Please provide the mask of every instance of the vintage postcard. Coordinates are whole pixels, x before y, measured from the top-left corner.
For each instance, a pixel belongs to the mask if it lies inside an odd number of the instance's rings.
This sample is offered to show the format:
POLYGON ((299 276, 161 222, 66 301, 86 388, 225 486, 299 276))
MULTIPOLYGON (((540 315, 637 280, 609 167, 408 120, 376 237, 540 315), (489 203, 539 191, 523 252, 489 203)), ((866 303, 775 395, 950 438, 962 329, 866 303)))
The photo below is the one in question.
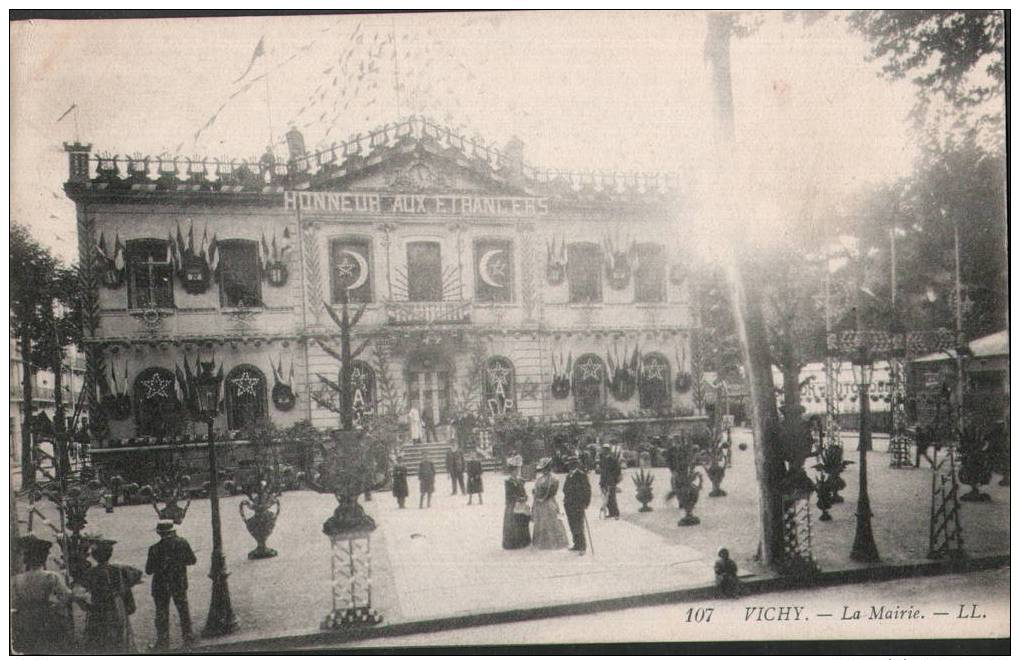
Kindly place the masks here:
POLYGON ((912 655, 954 638, 973 653, 1009 650, 1010 508, 1009 339, 1006 201, 1007 11, 924 10, 551 11, 238 15, 13 12, 11 23, 10 375, 11 651, 21 654, 198 653, 448 648, 563 653, 567 643, 591 650, 696 652, 706 642, 751 655, 825 641, 827 650, 912 655))

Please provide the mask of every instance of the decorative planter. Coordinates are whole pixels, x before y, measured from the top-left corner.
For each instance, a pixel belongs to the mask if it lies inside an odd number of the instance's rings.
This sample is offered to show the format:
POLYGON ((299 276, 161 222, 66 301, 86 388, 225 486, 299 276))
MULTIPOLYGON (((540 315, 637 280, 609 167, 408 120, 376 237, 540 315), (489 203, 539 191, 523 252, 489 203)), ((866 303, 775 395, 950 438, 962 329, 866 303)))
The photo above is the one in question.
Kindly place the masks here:
POLYGON ((645 471, 642 467, 637 474, 631 475, 636 488, 636 492, 635 497, 642 505, 638 512, 649 512, 653 510, 649 505, 653 498, 653 490, 652 485, 654 481, 654 475, 645 471))
POLYGON ((266 280, 271 286, 278 287, 282 287, 286 285, 289 275, 286 263, 279 261, 272 261, 266 264, 265 270, 266 280))
POLYGON ((721 489, 720 486, 725 476, 726 471, 724 466, 718 462, 714 462, 707 467, 706 472, 712 485, 712 489, 709 493, 709 497, 719 497, 727 495, 726 491, 721 489))
POLYGON ((252 504, 247 500, 243 500, 239 506, 239 512, 249 533, 257 543, 257 547, 248 553, 248 558, 252 560, 276 557, 278 553, 275 549, 267 547, 266 542, 273 532, 280 509, 280 503, 278 498, 273 495, 271 503, 264 504, 260 503, 252 504), (245 508, 251 509, 252 513, 246 519, 245 514, 245 508))

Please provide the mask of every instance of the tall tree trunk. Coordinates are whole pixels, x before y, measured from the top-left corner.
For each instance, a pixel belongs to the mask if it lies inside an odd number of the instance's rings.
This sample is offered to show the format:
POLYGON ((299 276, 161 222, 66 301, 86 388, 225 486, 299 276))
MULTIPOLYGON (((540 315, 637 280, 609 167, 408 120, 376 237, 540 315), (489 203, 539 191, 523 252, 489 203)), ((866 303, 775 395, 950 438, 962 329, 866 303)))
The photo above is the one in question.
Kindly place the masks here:
MULTIPOLYGON (((761 528, 760 560, 768 567, 775 568, 783 557, 782 535, 783 531, 782 502, 779 484, 785 470, 777 436, 778 420, 771 367, 772 363, 760 296, 754 285, 744 292, 739 265, 735 258, 729 273, 731 297, 749 389, 751 423, 753 432, 756 470, 759 486, 759 516, 761 528)), ((734 129, 734 114, 730 62, 730 43, 733 27, 733 15, 723 13, 709 13, 708 18, 708 31, 705 48, 705 56, 711 68, 714 98, 715 132, 719 183, 732 176, 735 144, 734 129)), ((724 207, 728 221, 736 222, 736 212, 730 207, 724 207)), ((731 189, 735 182, 728 181, 729 186, 719 186, 719 190, 731 189)))
POLYGON ((21 445, 21 459, 22 489, 27 490, 35 485, 35 470, 33 458, 32 425, 33 410, 32 371, 32 339, 27 329, 22 332, 20 340, 21 346, 22 370, 22 388, 23 396, 22 411, 23 415, 21 445))
POLYGON ((801 395, 800 380, 801 368, 799 364, 795 362, 784 362, 781 366, 781 372, 783 376, 783 396, 784 406, 787 406, 789 410, 793 410, 801 405, 801 395))
POLYGON ((58 477, 67 477, 70 473, 70 464, 67 438, 65 430, 65 416, 62 392, 62 366, 63 350, 57 350, 57 356, 52 367, 54 376, 54 408, 53 427, 56 453, 55 460, 58 477))

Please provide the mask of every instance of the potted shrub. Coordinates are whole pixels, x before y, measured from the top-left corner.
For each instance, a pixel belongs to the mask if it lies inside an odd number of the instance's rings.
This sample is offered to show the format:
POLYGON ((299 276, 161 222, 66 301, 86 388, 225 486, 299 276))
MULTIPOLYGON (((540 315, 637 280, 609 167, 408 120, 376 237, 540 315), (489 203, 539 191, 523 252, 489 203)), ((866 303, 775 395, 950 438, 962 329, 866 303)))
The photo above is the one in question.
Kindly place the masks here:
POLYGON ((701 519, 693 515, 693 510, 698 500, 703 483, 703 479, 701 473, 697 471, 697 450, 690 442, 681 441, 671 453, 671 491, 667 494, 666 501, 675 498, 679 507, 685 511, 685 516, 678 522, 678 526, 689 526, 699 524, 701 519))
POLYGON ((816 505, 823 512, 818 520, 825 521, 832 521, 829 511, 833 503, 832 499, 833 495, 833 481, 824 473, 816 477, 815 482, 815 491, 817 495, 816 505))
POLYGON ((649 505, 653 498, 653 493, 652 486, 655 476, 641 468, 638 473, 631 475, 636 488, 636 498, 642 505, 638 512, 648 512, 653 510, 649 505))
POLYGON ((846 482, 842 479, 841 474, 852 461, 843 460, 843 447, 839 445, 828 444, 822 451, 818 462, 814 467, 824 473, 831 495, 831 503, 841 503, 845 500, 838 493, 846 486, 846 482))

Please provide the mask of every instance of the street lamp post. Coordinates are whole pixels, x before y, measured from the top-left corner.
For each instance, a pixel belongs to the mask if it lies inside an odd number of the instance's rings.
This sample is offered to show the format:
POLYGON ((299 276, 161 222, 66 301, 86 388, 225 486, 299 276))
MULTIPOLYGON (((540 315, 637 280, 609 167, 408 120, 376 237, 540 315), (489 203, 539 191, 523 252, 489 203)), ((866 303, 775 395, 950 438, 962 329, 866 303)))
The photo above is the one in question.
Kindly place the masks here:
POLYGON ((203 635, 207 637, 222 635, 231 632, 236 626, 228 585, 228 578, 222 544, 221 524, 218 493, 219 486, 213 425, 218 409, 219 397, 222 375, 213 373, 213 362, 201 363, 202 372, 197 379, 196 388, 196 396, 198 409, 208 426, 209 471, 209 495, 211 510, 213 545, 209 577, 212 581, 212 593, 209 611, 203 635))
POLYGON ((866 440, 870 435, 869 404, 869 395, 873 366, 869 350, 866 346, 861 345, 854 354, 852 364, 855 383, 859 388, 860 410, 860 426, 858 447, 859 451, 859 491, 856 515, 857 519, 853 546, 850 556, 854 561, 875 562, 880 560, 873 533, 871 522, 872 515, 868 491, 867 470, 867 449, 866 440))

